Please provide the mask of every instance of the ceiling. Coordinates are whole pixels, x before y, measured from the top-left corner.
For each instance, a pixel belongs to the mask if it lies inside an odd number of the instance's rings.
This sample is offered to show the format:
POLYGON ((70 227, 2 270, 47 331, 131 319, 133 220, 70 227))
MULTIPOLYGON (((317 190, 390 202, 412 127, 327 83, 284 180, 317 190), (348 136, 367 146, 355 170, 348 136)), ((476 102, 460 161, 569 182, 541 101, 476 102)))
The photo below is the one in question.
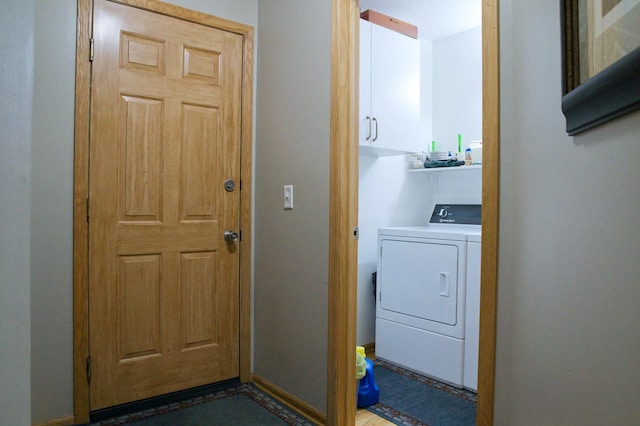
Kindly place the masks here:
POLYGON ((419 38, 433 40, 449 36, 481 25, 481 0, 360 0, 360 6, 362 11, 369 9, 382 13, 418 26, 419 38))

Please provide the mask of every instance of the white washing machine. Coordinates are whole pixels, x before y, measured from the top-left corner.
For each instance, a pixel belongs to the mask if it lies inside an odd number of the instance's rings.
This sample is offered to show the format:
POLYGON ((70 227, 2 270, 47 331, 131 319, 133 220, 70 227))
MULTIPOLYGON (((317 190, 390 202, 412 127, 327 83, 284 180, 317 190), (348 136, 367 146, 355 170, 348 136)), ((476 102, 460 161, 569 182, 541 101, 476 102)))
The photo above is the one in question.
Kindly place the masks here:
POLYGON ((456 386, 477 390, 477 368, 480 277, 481 205, 450 205, 438 204, 435 208, 428 226, 384 228, 378 230, 378 256, 376 298, 376 356, 456 386))

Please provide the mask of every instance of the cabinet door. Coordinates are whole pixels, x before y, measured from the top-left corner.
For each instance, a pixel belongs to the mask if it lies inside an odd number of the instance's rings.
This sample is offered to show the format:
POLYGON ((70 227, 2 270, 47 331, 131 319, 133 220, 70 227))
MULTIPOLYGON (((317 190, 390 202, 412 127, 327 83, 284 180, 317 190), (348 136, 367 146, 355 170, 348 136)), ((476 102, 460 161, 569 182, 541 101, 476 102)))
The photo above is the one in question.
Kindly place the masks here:
POLYGON ((420 105, 420 48, 419 41, 377 25, 371 25, 371 92, 371 111, 377 122, 377 130, 374 122, 372 126, 373 138, 377 137, 372 146, 384 149, 390 149, 409 152, 419 151, 420 105))
POLYGON ((360 37, 359 52, 360 64, 359 99, 359 142, 361 146, 370 146, 373 135, 371 107, 371 29, 372 25, 370 22, 360 19, 360 37))

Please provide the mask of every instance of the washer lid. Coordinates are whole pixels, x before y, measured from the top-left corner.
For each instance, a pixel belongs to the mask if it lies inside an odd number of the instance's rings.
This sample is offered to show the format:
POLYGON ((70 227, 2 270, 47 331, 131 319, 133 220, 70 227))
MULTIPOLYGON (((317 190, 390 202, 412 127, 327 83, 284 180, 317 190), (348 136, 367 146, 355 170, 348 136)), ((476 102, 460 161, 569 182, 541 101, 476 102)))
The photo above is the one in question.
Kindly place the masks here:
POLYGON ((430 219, 430 224, 473 225, 481 225, 481 204, 436 204, 430 219))

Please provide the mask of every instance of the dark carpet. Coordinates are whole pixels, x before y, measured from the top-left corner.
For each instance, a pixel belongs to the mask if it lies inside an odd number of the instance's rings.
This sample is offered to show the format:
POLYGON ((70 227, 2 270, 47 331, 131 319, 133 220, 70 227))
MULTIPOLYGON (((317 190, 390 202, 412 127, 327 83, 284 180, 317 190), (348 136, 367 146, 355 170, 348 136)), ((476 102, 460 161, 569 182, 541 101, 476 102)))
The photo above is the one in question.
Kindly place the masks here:
POLYGON ((303 426, 313 426, 310 422, 285 407, 259 390, 253 384, 245 384, 211 394, 182 401, 94 423, 90 426, 112 426, 124 424, 138 426, 172 426, 176 425, 185 426, 226 425, 251 426, 255 425, 276 426, 288 425, 303 426))
POLYGON ((474 393, 448 385, 404 369, 379 359, 375 361, 374 378, 380 389, 380 398, 378 403, 366 409, 398 425, 457 426, 475 426, 476 397, 474 393))

